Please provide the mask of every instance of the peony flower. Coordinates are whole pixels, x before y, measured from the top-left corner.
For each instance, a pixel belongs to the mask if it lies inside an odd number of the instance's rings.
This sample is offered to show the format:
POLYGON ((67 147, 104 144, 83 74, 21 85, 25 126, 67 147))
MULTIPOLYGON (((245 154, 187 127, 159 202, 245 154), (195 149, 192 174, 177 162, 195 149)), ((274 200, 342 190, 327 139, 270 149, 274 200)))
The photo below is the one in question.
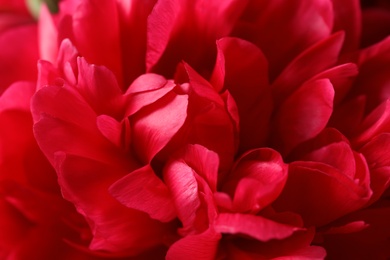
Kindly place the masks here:
MULTIPOLYGON (((5 74, 4 92, 0 97, 0 120, 5 127, 0 130, 1 208, 5 213, 0 222, 8 235, 1 237, 0 256, 19 259, 31 255, 44 259, 58 258, 192 259, 345 259, 390 258, 387 246, 390 237, 389 214, 390 159, 388 151, 390 137, 388 73, 390 43, 384 26, 371 34, 370 28, 386 18, 387 7, 379 0, 373 6, 353 0, 278 1, 189 1, 65 0, 60 2, 56 14, 43 5, 39 13, 31 36, 38 46, 19 43, 30 54, 23 57, 14 56, 18 47, 3 43, 14 52, 1 66, 25 61, 38 63, 37 70, 21 68, 12 78, 5 74)), ((0 30, 0 38, 8 34, 0 30)))

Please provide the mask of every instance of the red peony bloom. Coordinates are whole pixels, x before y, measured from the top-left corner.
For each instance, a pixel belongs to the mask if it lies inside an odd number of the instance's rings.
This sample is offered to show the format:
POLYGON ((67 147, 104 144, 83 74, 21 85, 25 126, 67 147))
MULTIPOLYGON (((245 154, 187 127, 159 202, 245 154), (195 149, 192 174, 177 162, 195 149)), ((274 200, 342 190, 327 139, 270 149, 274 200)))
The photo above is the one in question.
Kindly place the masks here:
POLYGON ((7 259, 25 259, 31 256, 41 259, 318 259, 388 259, 390 255, 389 191, 390 181, 390 127, 389 88, 390 40, 387 29, 377 25, 387 19, 388 6, 382 0, 371 4, 355 0, 277 1, 244 0, 211 1, 173 0, 139 1, 115 0, 62 0, 54 14, 43 4, 35 22, 23 4, 0 3, 12 11, 3 16, 0 12, 0 56, 7 55, 0 63, 1 90, 0 103, 0 199, 1 215, 0 257, 7 259), (20 40, 27 30, 31 41, 20 40))

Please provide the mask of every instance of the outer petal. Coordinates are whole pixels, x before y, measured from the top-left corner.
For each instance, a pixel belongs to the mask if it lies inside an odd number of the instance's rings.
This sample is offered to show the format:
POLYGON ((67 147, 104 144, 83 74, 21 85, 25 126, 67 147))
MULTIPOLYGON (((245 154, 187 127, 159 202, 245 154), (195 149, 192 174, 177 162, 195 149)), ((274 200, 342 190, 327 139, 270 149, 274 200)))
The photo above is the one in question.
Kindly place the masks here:
POLYGON ((3 110, 13 109, 25 111, 29 111, 30 107, 30 100, 35 91, 35 84, 28 82, 23 82, 19 81, 11 85, 0 97, 0 112, 5 111, 3 110))
MULTIPOLYGON (((34 134, 40 146, 51 163, 54 165, 54 152, 59 151, 73 152, 76 154, 83 154, 90 157, 99 154, 99 151, 112 151, 112 149, 108 149, 107 142, 99 132, 96 126, 96 116, 89 106, 75 93, 73 93, 68 89, 52 86, 41 89, 33 98, 32 103, 32 109, 35 116, 34 134), (81 141, 76 144, 73 140, 78 137, 81 141), (102 149, 96 148, 103 144, 106 147, 102 149), (56 103, 51 101, 56 99, 56 103)), ((107 158, 107 156, 100 154, 99 159, 107 158)))
POLYGON ((217 251, 218 245, 221 235, 210 229, 201 234, 195 235, 191 235, 181 239, 172 245, 168 251, 166 257, 167 260, 199 260, 197 259, 211 260, 215 259, 217 251))
POLYGON ((329 69, 321 72, 312 78, 311 80, 315 80, 328 78, 332 84, 335 90, 334 104, 336 105, 341 102, 346 95, 347 95, 358 72, 358 66, 353 63, 346 63, 329 69))
POLYGON ((246 214, 232 213, 220 213, 214 225, 216 231, 227 234, 238 234, 247 235, 251 237, 264 242, 268 241, 272 239, 283 239, 292 235, 296 231, 301 230, 301 228, 287 225, 275 222, 271 220, 258 216, 246 214))
POLYGON ((113 252, 131 254, 137 254, 161 243, 166 227, 162 224, 149 218, 146 214, 138 211, 126 208, 109 195, 108 190, 109 186, 117 179, 123 176, 123 170, 115 168, 113 165, 107 165, 103 163, 82 157, 61 153, 57 153, 55 158, 59 181, 62 191, 64 197, 74 203, 78 211, 86 217, 90 224, 94 236, 90 246, 92 250, 105 250, 113 252))
MULTIPOLYGON (((298 161, 290 164, 289 171, 289 177, 286 185, 281 195, 274 203, 276 210, 284 210, 296 212, 302 216, 306 226, 321 226, 330 222, 346 214, 354 211, 364 206, 369 199, 372 193, 369 187, 369 182, 367 181, 368 171, 367 166, 364 161, 358 162, 358 167, 364 172, 358 174, 359 177, 355 180, 349 178, 342 173, 329 166, 320 163, 310 162, 302 162, 298 161)), ((359 159, 358 156, 355 160, 359 159)))
POLYGON ((77 88, 84 98, 94 110, 98 114, 107 114, 121 118, 123 113, 121 110, 123 110, 124 105, 121 99, 121 91, 113 73, 105 67, 93 65, 89 65, 84 58, 78 58, 78 81, 77 88))
POLYGON ((167 165, 164 171, 164 179, 171 192, 175 204, 178 217, 183 224, 183 232, 188 233, 198 233, 208 229, 209 223, 212 222, 216 214, 213 199, 211 194, 216 188, 216 183, 218 159, 216 154, 199 145, 189 145, 183 151, 178 153, 167 165))
POLYGON ((335 129, 331 128, 325 128, 318 136, 298 147, 292 154, 291 160, 297 160, 321 162, 340 170, 345 175, 353 179, 356 173, 356 168, 355 155, 349 143, 348 139, 335 129))
POLYGON ((237 35, 241 38, 248 40, 258 45, 265 55, 270 65, 270 77, 272 82, 282 70, 293 58, 313 44, 329 36, 333 26, 333 13, 331 0, 319 0, 308 3, 297 0, 277 0, 275 1, 251 1, 247 7, 243 16, 233 35, 237 35))
POLYGON ((286 99, 304 83, 308 79, 336 64, 341 46, 344 38, 344 33, 337 33, 314 45, 304 51, 291 62, 275 80, 272 85, 273 94, 277 104, 279 104, 286 99), (328 57, 325 60, 324 57, 328 57))
POLYGON ((322 131, 327 124, 333 110, 334 89, 329 80, 324 79, 306 83, 285 101, 281 106, 275 118, 275 131, 273 137, 273 142, 278 149, 284 154, 289 153, 294 146, 315 136, 322 131))
POLYGON ((148 31, 147 60, 147 71, 154 71, 169 77, 172 76, 178 63, 183 60, 187 62, 198 71, 207 76, 210 75, 216 53, 214 48, 215 40, 230 33, 235 22, 241 13, 247 1, 228 0, 222 3, 216 0, 208 1, 203 0, 199 1, 194 1, 162 0, 157 3, 148 19, 148 31))
POLYGON ((184 123, 187 117, 188 95, 178 95, 173 92, 171 92, 156 102, 144 108, 130 118, 130 123, 132 124, 133 134, 133 146, 142 162, 147 163, 151 161, 155 155, 163 149, 171 140, 176 133, 177 133, 184 123))
POLYGON ((39 30, 38 29, 39 45, 39 55, 41 59, 46 60, 52 63, 55 63, 57 59, 58 49, 59 44, 58 41, 58 32, 53 18, 49 10, 45 4, 42 4, 39 16, 38 26, 39 30))
POLYGON ((147 213, 151 218, 166 222, 173 220, 175 216, 175 208, 169 191, 166 185, 155 174, 152 168, 148 165, 128 174, 124 177, 114 183, 109 190, 111 195, 128 208, 136 209, 147 213))
POLYGON ((364 120, 359 127, 355 131, 355 138, 352 139, 352 142, 358 147, 364 144, 376 136, 382 133, 389 132, 390 130, 390 99, 388 99, 373 110, 364 120))
POLYGON ((120 85, 122 84, 123 78, 122 77, 123 73, 121 69, 121 56, 119 32, 119 21, 116 1, 112 0, 106 0, 100 1, 88 0, 80 3, 72 17, 72 25, 75 43, 74 43, 84 58, 85 57, 91 64, 103 65, 109 68, 115 75, 120 85))
POLYGON ((359 74, 354 83, 352 95, 367 95, 367 102, 366 113, 371 111, 380 104, 390 98, 389 84, 390 78, 388 72, 390 68, 390 36, 380 42, 361 51, 358 58, 359 74))
POLYGON ((370 169, 371 189, 373 190, 373 195, 370 201, 373 202, 377 200, 390 185, 390 156, 388 150, 389 145, 390 146, 390 133, 384 133, 369 141, 366 145, 363 146, 360 150, 365 157, 367 161, 368 165, 370 169))
POLYGON ((273 105, 272 103, 271 92, 268 81, 268 65, 266 59, 258 48, 253 44, 237 38, 224 38, 217 41, 218 53, 217 61, 224 64, 217 63, 214 72, 213 79, 222 68, 223 79, 222 86, 216 88, 222 88, 227 89, 233 97, 237 105, 240 118, 240 150, 244 151, 251 148, 260 147, 264 142, 268 133, 269 122, 273 105))
POLYGON ((358 0, 350 0, 342 1, 332 0, 332 2, 334 13, 334 20, 333 33, 341 30, 345 32, 345 39, 342 50, 342 53, 352 52, 358 49, 360 43, 361 29, 361 11, 360 4, 358 0))
POLYGON ((190 85, 189 92, 189 107, 188 112, 190 120, 187 122, 186 129, 189 133, 189 142, 199 144, 215 152, 219 155, 220 165, 220 171, 225 172, 230 168, 234 157, 236 153, 237 143, 237 132, 236 123, 234 120, 235 115, 229 113, 237 108, 230 98, 226 100, 218 94, 212 86, 189 66, 184 64, 185 71, 188 76, 190 85))
POLYGON ((147 19, 151 12, 157 0, 135 1, 117 0, 120 30, 121 58, 124 83, 124 87, 129 86, 133 81, 136 78, 140 75, 145 73, 146 69, 146 63, 145 56, 146 58, 147 25, 147 19))
POLYGON ((38 59, 37 30, 35 23, 30 25, 25 25, 16 27, 3 32, 0 35, 0 76, 1 80, 0 85, 0 94, 11 84, 16 81, 25 80, 34 81, 37 77, 37 72, 36 63, 38 59))
POLYGON ((227 178, 227 182, 224 182, 223 189, 232 194, 234 211, 237 212, 249 212, 255 214, 273 202, 281 193, 287 178, 287 168, 281 157, 276 151, 266 148, 262 148, 248 152, 240 158, 230 174, 227 178))

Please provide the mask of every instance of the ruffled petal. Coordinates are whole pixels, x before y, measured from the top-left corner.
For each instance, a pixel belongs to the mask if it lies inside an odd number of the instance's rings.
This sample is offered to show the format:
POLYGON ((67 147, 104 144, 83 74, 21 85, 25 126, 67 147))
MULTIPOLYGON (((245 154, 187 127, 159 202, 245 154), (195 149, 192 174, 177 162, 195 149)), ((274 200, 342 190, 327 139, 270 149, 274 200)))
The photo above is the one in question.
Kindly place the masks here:
POLYGON ((306 83, 302 86, 285 101, 280 108, 275 118, 275 130, 272 141, 282 154, 287 154, 297 145, 302 142, 314 137, 322 131, 327 124, 330 117, 333 111, 333 106, 334 90, 329 80, 324 79, 306 83))
POLYGON ((255 214, 273 202, 280 194, 287 180, 287 168, 279 154, 274 150, 267 148, 256 149, 245 154, 240 158, 230 174, 227 178, 227 182, 223 184, 223 189, 233 195, 233 208, 235 212, 248 212, 255 214))
POLYGON ((208 230, 203 233, 197 235, 193 235, 187 236, 174 243, 170 248, 167 253, 166 258, 168 260, 199 260, 197 259, 211 260, 215 259, 218 247, 218 245, 221 235, 213 230, 208 230))
POLYGON ((58 152, 55 157, 56 169, 58 173, 59 182, 64 197, 75 204, 76 208, 88 221, 92 230, 93 235, 93 239, 90 245, 90 249, 95 250, 105 250, 116 253, 125 253, 130 255, 137 254, 147 249, 160 244, 166 231, 167 226, 151 219, 144 213, 131 209, 127 208, 111 197, 108 191, 109 187, 118 179, 124 175, 123 169, 118 169, 112 165, 108 165, 101 162, 74 155, 58 152))
POLYGON ((215 230, 222 233, 227 234, 236 234, 247 235, 251 237, 264 242, 268 241, 272 239, 282 239, 286 238, 290 236, 296 231, 302 230, 301 228, 287 225, 275 222, 271 220, 258 216, 245 214, 233 213, 220 213, 214 225, 215 230))
POLYGON ((128 208, 136 209, 147 213, 151 218, 166 222, 173 220, 176 216, 175 209, 171 195, 166 185, 155 174, 152 168, 148 165, 128 174, 113 184, 109 190, 111 195, 128 208))
MULTIPOLYGON (((351 179, 336 169, 325 164, 313 162, 298 161, 290 164, 289 169, 289 176, 285 187, 282 193, 274 204, 276 210, 284 210, 296 212, 302 216, 306 226, 321 226, 330 222, 342 216, 361 208, 367 203, 371 196, 372 192, 369 186, 369 173, 367 165, 363 162, 357 161, 359 168, 362 168, 363 173, 358 174, 359 178, 355 179, 351 179)), ((360 159, 356 156, 355 160, 360 159)))
POLYGON ((214 86, 218 89, 227 89, 234 99, 237 105, 240 119, 240 150, 244 151, 251 148, 260 147, 264 142, 268 134, 269 122, 273 106, 272 102, 271 93, 268 81, 268 63, 261 51, 253 44, 238 38, 224 38, 217 41, 218 53, 217 62, 211 82, 215 81, 218 73, 222 73, 222 82, 217 83, 222 86, 214 86))

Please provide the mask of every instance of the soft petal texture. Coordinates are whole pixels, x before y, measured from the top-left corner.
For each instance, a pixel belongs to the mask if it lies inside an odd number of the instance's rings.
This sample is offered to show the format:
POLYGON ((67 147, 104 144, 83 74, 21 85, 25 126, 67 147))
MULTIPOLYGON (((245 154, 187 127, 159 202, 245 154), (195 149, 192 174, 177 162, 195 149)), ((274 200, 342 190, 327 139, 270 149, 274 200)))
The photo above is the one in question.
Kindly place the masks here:
POLYGON ((138 155, 142 162, 146 163, 150 162, 153 158, 172 138, 179 130, 185 122, 187 115, 188 97, 185 95, 176 95, 174 92, 169 93, 158 101, 144 108, 130 118, 133 130, 134 146, 138 153, 138 155))
POLYGON ((91 63, 108 67, 116 76, 120 84, 122 84, 122 75, 120 54, 119 26, 118 17, 118 12, 115 0, 105 0, 97 2, 92 0, 80 2, 72 17, 72 28, 75 44, 82 55, 91 63), (99 43, 91 45, 91 41, 99 43), (94 29, 99 27, 99 30, 94 29))
POLYGON ((62 151, 85 156, 103 161, 109 161, 111 160, 118 161, 114 147, 99 131, 96 126, 96 115, 80 96, 65 88, 52 86, 41 89, 35 96, 32 101, 33 113, 40 117, 35 117, 34 133, 41 148, 52 164, 54 165, 54 154, 58 151, 62 151), (75 136, 81 141, 75 144, 69 140, 74 140, 75 136), (55 142, 55 140, 62 140, 62 142, 55 142), (58 102, 52 102, 52 100, 58 100, 58 102), (73 104, 71 107, 66 104, 73 104))
POLYGON ((97 114, 108 114, 116 116, 123 114, 119 109, 123 109, 123 104, 121 98, 121 91, 112 72, 105 67, 93 65, 89 65, 84 58, 78 58, 77 62, 78 64, 78 90, 97 114))
POLYGON ((215 226, 216 231, 227 234, 238 234, 247 235, 251 237, 265 242, 271 239, 282 239, 290 236, 294 232, 301 229, 298 227, 290 226, 283 224, 277 223, 271 220, 258 216, 245 214, 233 213, 220 213, 216 221, 215 226))
POLYGON ((247 1, 227 0, 222 3, 214 0, 208 1, 194 1, 162 0, 157 3, 148 19, 148 33, 147 54, 146 58, 147 64, 147 71, 153 71, 171 77, 173 74, 178 63, 182 60, 188 63, 198 71, 203 74, 204 71, 207 77, 207 69, 211 69, 213 65, 216 53, 214 45, 217 39, 230 33, 236 21, 244 8, 247 1))
POLYGON ((167 253, 166 258, 168 260, 172 259, 173 260, 180 259, 187 260, 185 259, 192 260, 202 259, 207 260, 211 260, 215 259, 217 251, 218 243, 222 235, 212 230, 208 230, 203 233, 196 235, 191 235, 184 238, 178 241, 172 245, 167 253))
POLYGON ((366 180, 368 172, 367 166, 364 160, 361 156, 356 156, 357 168, 362 173, 357 174, 356 181, 346 176, 340 171, 323 163, 299 161, 289 164, 289 176, 285 187, 281 195, 276 201, 274 205, 277 210, 287 210, 295 212, 301 215, 306 225, 322 226, 346 214, 363 207, 368 201, 372 193, 366 180), (311 194, 309 198, 307 194, 311 194))
POLYGON ((38 57, 38 50, 37 29, 35 24, 29 24, 22 26, 18 26, 0 33, 0 75, 1 79, 0 88, 0 94, 12 83, 18 80, 36 80, 37 74, 36 64, 38 57), (25 44, 27 40, 30 44, 25 44))
POLYGON ((121 169, 116 169, 109 165, 89 159, 73 155, 61 153, 57 153, 55 158, 60 184, 64 197, 73 202, 79 212, 85 216, 91 227, 94 236, 90 246, 91 249, 98 250, 106 250, 117 253, 137 254, 148 248, 162 243, 163 235, 165 231, 164 225, 147 217, 145 213, 126 208, 109 195, 108 190, 110 186, 118 177, 123 176, 121 169), (127 235, 131 233, 131 238, 127 235))
POLYGON ((352 63, 346 63, 331 68, 321 72, 314 76, 311 80, 325 79, 325 78, 329 79, 333 86, 335 91, 334 104, 338 104, 344 99, 351 87, 358 73, 358 68, 356 64, 352 63))
POLYGON ((208 225, 215 219, 216 211, 211 192, 215 190, 217 171, 218 159, 215 154, 202 146, 197 145, 195 146, 187 146, 184 150, 177 154, 173 160, 168 163, 164 171, 164 179, 171 193, 175 204, 177 215, 183 225, 182 233, 199 233, 208 229, 208 225))
POLYGON ((332 5, 331 1, 326 0, 312 1, 308 4, 298 0, 291 1, 289 0, 278 0, 276 1, 250 1, 233 35, 250 41, 258 45, 265 55, 270 63, 270 78, 272 82, 276 77, 291 60, 305 49, 330 35, 333 25, 333 20, 332 5))
POLYGON ((337 33, 329 37, 307 49, 294 59, 281 73, 272 84, 272 91, 277 103, 281 103, 304 83, 308 79, 335 64, 337 60, 344 37, 344 33, 337 33), (328 58, 323 59, 324 55, 328 58))
POLYGON ((146 62, 145 55, 146 57, 147 25, 147 19, 151 12, 157 0, 133 1, 117 0, 120 34, 121 60, 123 75, 123 85, 125 88, 129 86, 133 80, 146 71, 146 62))
POLYGON ((302 142, 314 137, 323 130, 327 124, 332 112, 333 106, 334 90, 329 80, 324 79, 322 80, 313 81, 303 85, 295 92, 283 103, 275 117, 274 123, 276 132, 274 132, 273 141, 275 147, 279 148, 282 154, 287 154, 297 145, 302 142))
POLYGON ((388 148, 390 145, 390 133, 384 133, 379 135, 371 140, 359 150, 364 155, 366 159, 371 172, 370 178, 371 184, 371 188, 373 191, 373 195, 371 199, 372 202, 377 200, 390 185, 390 157, 388 152, 388 148))
POLYGON ((353 95, 365 94, 367 97, 367 103, 366 112, 372 111, 372 110, 381 103, 387 100, 390 96, 389 86, 390 82, 388 74, 390 57, 390 37, 387 37, 386 39, 361 51, 358 56, 359 74, 354 83, 353 95))
POLYGON ((268 134, 269 122, 273 106, 271 96, 271 91, 268 81, 268 64, 262 52, 253 44, 237 38, 224 38, 217 41, 218 53, 217 61, 211 82, 215 81, 214 86, 218 89, 227 89, 234 99, 237 105, 240 119, 239 125, 240 127, 240 150, 243 151, 251 148, 260 147, 264 142, 268 134))
POLYGON ((151 218, 166 222, 173 220, 176 215, 174 205, 167 186, 156 176, 152 168, 148 164, 146 166, 130 173, 113 184, 110 188, 110 194, 120 202, 129 208, 136 209, 148 213, 151 218))
POLYGON ((358 135, 352 140, 357 146, 360 146, 376 136, 384 132, 390 132, 390 98, 377 107, 366 117, 357 130, 358 135))
POLYGON ((44 60, 54 63, 56 60, 58 53, 58 32, 53 18, 51 15, 49 10, 46 5, 42 5, 40 12, 38 24, 39 49, 39 57, 44 60))
POLYGON ((271 149, 263 148, 261 149, 253 150, 243 155, 237 162, 223 186, 223 190, 231 194, 233 198, 233 210, 237 212, 248 212, 255 214, 273 202, 281 193, 287 179, 287 168, 279 154, 271 149))
POLYGON ((340 30, 345 31, 345 40, 343 44, 342 52, 346 53, 354 51, 358 48, 360 43, 359 41, 361 34, 361 15, 360 4, 358 0, 343 0, 345 1, 332 0, 332 2, 334 13, 334 20, 333 31, 336 32, 340 30))

